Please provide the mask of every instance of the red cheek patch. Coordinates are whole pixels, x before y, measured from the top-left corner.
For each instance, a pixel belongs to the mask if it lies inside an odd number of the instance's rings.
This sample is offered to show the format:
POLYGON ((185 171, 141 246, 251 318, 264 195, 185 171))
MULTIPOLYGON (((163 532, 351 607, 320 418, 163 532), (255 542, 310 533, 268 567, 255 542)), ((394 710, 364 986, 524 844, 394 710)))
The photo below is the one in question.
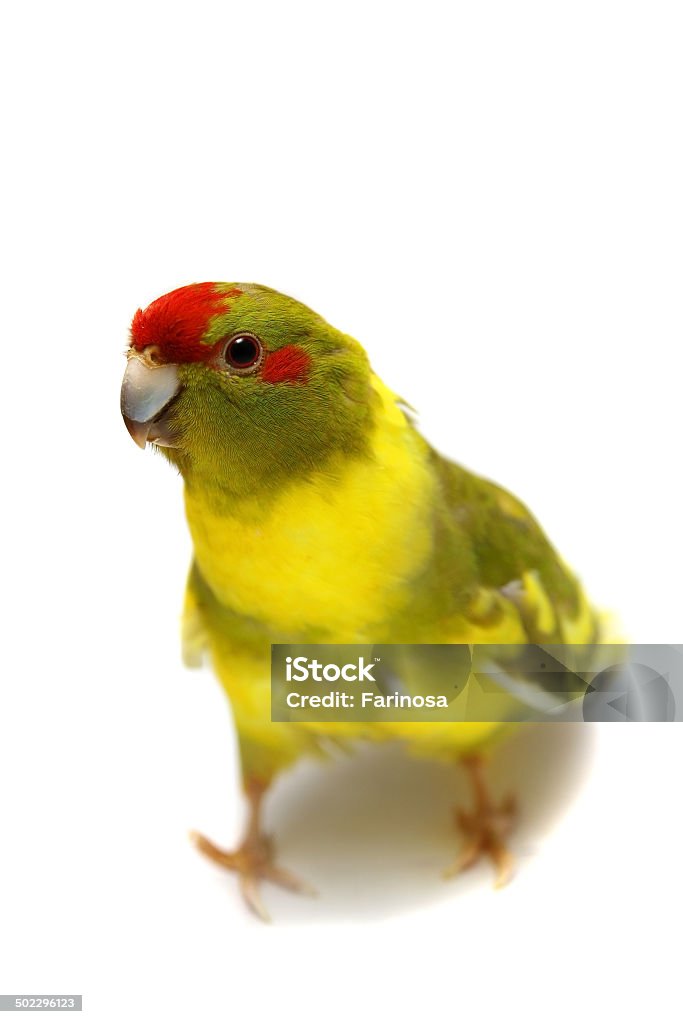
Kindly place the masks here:
POLYGON ((262 379, 270 383, 293 382, 303 382, 307 380, 312 358, 303 349, 295 345, 288 345, 266 355, 262 365, 261 372, 262 379))

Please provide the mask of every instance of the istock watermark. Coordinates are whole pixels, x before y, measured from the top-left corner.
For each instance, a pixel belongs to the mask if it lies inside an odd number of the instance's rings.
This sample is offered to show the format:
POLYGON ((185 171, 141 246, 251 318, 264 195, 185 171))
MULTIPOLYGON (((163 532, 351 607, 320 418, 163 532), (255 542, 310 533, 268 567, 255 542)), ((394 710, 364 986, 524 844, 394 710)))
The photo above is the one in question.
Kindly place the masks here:
POLYGON ((341 679, 346 682, 365 681, 372 683, 376 682, 373 672, 374 665, 365 663, 362 655, 356 663, 348 663, 340 666, 334 663, 323 664, 317 660, 302 656, 294 658, 288 655, 285 659, 285 670, 287 682, 305 682, 311 679, 317 682, 335 682, 341 679))
POLYGON ((496 722, 551 721, 670 722, 683 720, 683 645, 480 645, 444 644, 310 645, 273 645, 271 649, 271 720, 283 722, 419 721, 430 722, 496 722))

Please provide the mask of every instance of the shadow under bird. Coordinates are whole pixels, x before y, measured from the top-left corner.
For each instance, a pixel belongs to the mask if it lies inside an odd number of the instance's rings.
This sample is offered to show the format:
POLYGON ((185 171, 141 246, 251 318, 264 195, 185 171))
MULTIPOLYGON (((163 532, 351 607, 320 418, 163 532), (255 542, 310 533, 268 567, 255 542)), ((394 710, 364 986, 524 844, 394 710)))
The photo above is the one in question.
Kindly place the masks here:
POLYGON ((578 584, 526 507, 507 491, 447 460, 428 445, 401 401, 375 376, 363 347, 296 300, 257 284, 201 283, 175 289, 134 314, 120 405, 129 433, 141 448, 151 441, 184 476, 185 506, 194 552, 185 599, 182 646, 186 663, 196 666, 207 652, 231 705, 238 735, 242 775, 249 811, 244 840, 232 851, 224 851, 202 835, 193 836, 200 851, 238 875, 249 906, 267 920, 259 889, 263 879, 301 892, 309 889, 276 861, 272 844, 261 828, 262 800, 274 778, 304 755, 323 755, 332 742, 353 752, 353 741, 401 740, 411 755, 461 764, 471 777, 473 804, 456 815, 462 847, 446 874, 453 875, 486 855, 494 862, 498 885, 512 876, 512 858, 505 843, 516 814, 512 797, 497 804, 486 787, 485 764, 491 745, 511 727, 502 722, 271 722, 270 649, 271 643, 471 644, 586 643, 598 640, 598 619, 578 584))

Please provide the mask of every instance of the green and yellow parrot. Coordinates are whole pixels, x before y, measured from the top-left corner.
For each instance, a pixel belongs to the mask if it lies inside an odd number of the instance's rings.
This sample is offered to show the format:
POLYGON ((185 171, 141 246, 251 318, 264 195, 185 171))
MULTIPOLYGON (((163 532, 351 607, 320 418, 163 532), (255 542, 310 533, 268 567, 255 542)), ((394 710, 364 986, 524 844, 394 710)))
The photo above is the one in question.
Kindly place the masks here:
POLYGON ((498 885, 509 879, 513 862, 504 842, 515 812, 511 801, 496 805, 484 784, 484 754, 508 726, 486 722, 271 722, 270 645, 274 643, 470 644, 585 643, 598 640, 599 621, 578 584, 525 506, 508 492, 440 456, 421 435, 403 404, 374 374, 363 347, 296 300, 257 284, 202 283, 180 287, 135 313, 120 403, 126 426, 140 447, 152 441, 182 474, 194 556, 186 592, 183 627, 185 662, 198 665, 206 650, 230 701, 238 734, 243 783, 250 810, 244 840, 234 852, 223 851, 203 836, 194 836, 201 852, 238 874, 247 902, 265 918, 258 886, 263 879, 297 890, 305 887, 274 861, 272 845, 261 829, 261 800, 275 777, 302 756, 322 753, 332 739, 350 747, 349 741, 400 739, 412 755, 462 763, 472 777, 474 808, 457 816, 465 840, 450 875, 488 855, 496 865, 498 885))

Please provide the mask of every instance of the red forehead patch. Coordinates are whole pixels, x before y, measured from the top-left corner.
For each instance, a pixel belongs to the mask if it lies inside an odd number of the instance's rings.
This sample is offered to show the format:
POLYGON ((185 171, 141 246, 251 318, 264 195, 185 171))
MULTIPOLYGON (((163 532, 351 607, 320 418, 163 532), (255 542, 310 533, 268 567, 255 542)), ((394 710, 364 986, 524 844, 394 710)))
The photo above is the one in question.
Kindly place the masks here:
POLYGON ((287 345, 266 355, 262 365, 261 372, 262 379, 270 383, 305 381, 307 377, 311 362, 310 356, 301 348, 295 345, 287 345))
POLYGON ((181 287, 160 297, 144 309, 138 309, 133 319, 131 327, 131 345, 140 351, 149 345, 158 345, 164 357, 172 362, 194 362, 204 360, 211 351, 201 340, 214 316, 230 309, 228 299, 243 294, 238 288, 218 292, 216 283, 208 282, 181 287))

